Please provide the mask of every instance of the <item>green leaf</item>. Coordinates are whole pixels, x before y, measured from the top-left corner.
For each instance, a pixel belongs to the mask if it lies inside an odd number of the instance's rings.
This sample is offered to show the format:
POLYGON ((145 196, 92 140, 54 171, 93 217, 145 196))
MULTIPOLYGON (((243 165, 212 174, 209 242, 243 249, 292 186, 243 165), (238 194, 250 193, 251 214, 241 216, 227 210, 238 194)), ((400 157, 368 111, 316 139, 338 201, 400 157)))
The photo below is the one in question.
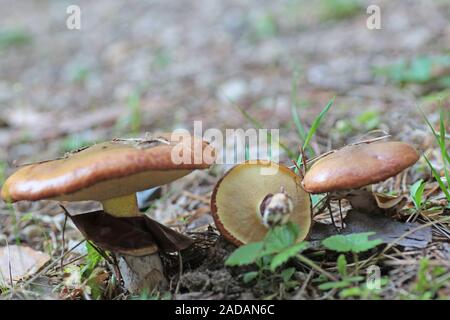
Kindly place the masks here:
POLYGON ((103 258, 100 254, 92 245, 88 240, 85 245, 88 253, 86 258, 87 262, 86 266, 82 269, 82 274, 85 275, 89 276, 93 271, 98 264, 103 258))
POLYGON ((249 243, 240 247, 233 252, 228 258, 225 263, 225 265, 230 266, 238 266, 247 265, 255 262, 259 258, 261 257, 261 253, 263 249, 263 242, 256 242, 252 243, 249 243))
POLYGON ((294 274, 296 269, 293 267, 285 269, 281 272, 281 276, 283 280, 284 283, 288 282, 291 278, 293 274, 294 274))
POLYGON ((364 277, 360 276, 355 276, 351 277, 347 277, 346 280, 352 282, 360 282, 365 279, 364 277))
POLYGON ((342 254, 340 254, 337 260, 337 266, 339 273, 342 277, 346 277, 347 275, 347 262, 345 256, 342 254))
POLYGON ((265 13, 267 14, 262 14, 253 19, 252 22, 253 31, 255 34, 256 38, 260 40, 272 37, 276 35, 278 30, 277 23, 275 17, 270 13, 265 13))
MULTIPOLYGON (((333 104, 335 99, 335 97, 333 97, 328 103, 326 106, 314 120, 303 144, 303 148, 305 151, 308 147, 315 133, 319 127, 323 119, 333 104)), ((302 155, 300 154, 297 159, 297 165, 300 166, 302 165, 302 155)), ((297 167, 295 170, 296 174, 298 172, 297 167)))
POLYGON ((97 268, 97 269, 93 270, 86 282, 86 284, 89 288, 90 290, 90 294, 94 300, 98 300, 102 298, 104 290, 104 289, 101 282, 100 283, 101 277, 101 270, 97 268))
POLYGON ((449 173, 447 168, 447 164, 449 164, 450 166, 450 158, 449 154, 447 150, 446 141, 446 128, 444 120, 445 117, 443 109, 441 107, 440 114, 440 143, 439 141, 441 153, 443 161, 445 178, 446 176, 447 186, 450 182, 450 178, 449 173))
POLYGON ((328 194, 312 194, 310 195, 311 199, 312 205, 313 208, 324 199, 327 195, 328 194))
MULTIPOLYGON (((436 170, 432 165, 426 156, 424 156, 424 158, 429 166, 431 170, 434 177, 438 183, 441 189, 444 193, 445 194, 448 201, 450 201, 450 193, 446 186, 442 180, 440 176, 436 170)), ((448 181, 447 182, 448 184, 448 181)))
POLYGON ((13 29, 9 30, 6 30, 0 31, 0 49, 8 48, 10 47, 22 45, 30 43, 32 39, 31 35, 26 31, 21 29, 13 29))
POLYGON ((447 160, 446 161, 450 163, 450 155, 446 149, 446 143, 445 145, 446 139, 445 128, 443 111, 441 108, 440 119, 440 133, 437 133, 433 126, 429 121, 423 110, 418 106, 416 106, 427 124, 434 136, 436 141, 440 147, 443 158, 447 160))
MULTIPOLYGON (((446 183, 448 184, 450 180, 450 176, 448 168, 448 165, 450 165, 450 154, 447 150, 446 139, 447 136, 445 128, 445 115, 443 109, 440 110, 440 129, 438 134, 433 126, 429 121, 427 117, 421 108, 417 106, 418 109, 428 126, 433 134, 438 145, 439 145, 444 167, 444 172, 446 179, 446 183)), ((426 156, 424 157, 441 189, 444 193, 448 201, 450 201, 450 192, 438 173, 432 165, 426 156)))
POLYGON ((339 297, 341 298, 354 297, 358 297, 362 295, 363 294, 363 290, 361 288, 357 287, 351 287, 353 288, 348 288, 344 289, 339 293, 339 297))
POLYGON ((333 281, 324 283, 319 286, 319 289, 323 290, 327 290, 335 288, 344 288, 354 284, 354 283, 358 283, 365 279, 361 276, 355 276, 353 277, 345 278, 340 281, 333 281))
POLYGON ((438 83, 446 77, 444 76, 437 76, 433 74, 433 70, 441 70, 447 68, 450 64, 450 55, 442 55, 440 56, 419 56, 408 61, 402 60, 383 68, 380 68, 378 73, 386 75, 391 80, 400 84, 414 83, 423 84, 431 81, 435 81, 438 83))
POLYGON ((295 244, 285 249, 279 253, 274 256, 271 262, 270 267, 271 271, 273 271, 278 267, 300 252, 303 251, 309 247, 309 243, 305 242, 301 242, 296 244, 295 244))
POLYGON ((21 223, 22 222, 31 221, 33 219, 33 215, 32 213, 28 213, 24 215, 19 219, 21 223))
POLYGON ((306 149, 315 133, 319 127, 323 119, 333 104, 335 99, 334 96, 328 103, 326 106, 314 120, 305 140, 303 146, 304 149, 306 149))
POLYGON ((374 232, 368 232, 364 233, 357 233, 346 235, 337 235, 329 237, 322 241, 322 244, 327 248, 334 251, 341 252, 352 252, 356 253, 368 250, 373 248, 382 243, 382 241, 378 239, 374 240, 369 240, 368 237, 375 234, 374 232))
POLYGON ((264 255, 272 254, 280 252, 290 246, 294 244, 298 236, 299 232, 299 227, 291 222, 284 225, 275 227, 268 232, 264 240, 264 255))
POLYGON ((250 271, 252 272, 248 272, 243 275, 243 282, 247 284, 248 283, 249 283, 255 279, 258 275, 259 273, 256 271, 250 271))
POLYGON ((372 130, 378 127, 380 123, 380 119, 379 114, 377 111, 372 110, 368 110, 359 115, 356 119, 359 123, 365 126, 366 130, 372 130))
POLYGON ((431 78, 431 72, 433 61, 430 57, 420 57, 412 61, 411 65, 409 70, 407 70, 405 78, 408 82, 426 82, 430 80, 431 78))
POLYGON ((319 289, 323 290, 327 290, 340 288, 344 288, 349 286, 350 284, 351 286, 351 282, 346 280, 344 280, 340 281, 326 282, 318 286, 319 289))
POLYGON ((421 179, 415 183, 411 186, 410 191, 410 195, 412 199, 417 210, 420 210, 423 204, 423 194, 425 187, 425 182, 421 179))

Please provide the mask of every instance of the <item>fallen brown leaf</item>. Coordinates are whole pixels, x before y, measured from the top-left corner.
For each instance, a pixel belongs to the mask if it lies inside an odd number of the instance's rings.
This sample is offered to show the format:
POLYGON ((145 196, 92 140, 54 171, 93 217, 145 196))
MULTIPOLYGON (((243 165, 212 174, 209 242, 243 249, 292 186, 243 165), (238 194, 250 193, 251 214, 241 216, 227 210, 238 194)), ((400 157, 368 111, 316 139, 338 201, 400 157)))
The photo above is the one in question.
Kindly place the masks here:
POLYGON ((7 247, 0 247, 0 281, 11 284, 11 280, 14 282, 20 280, 37 272, 50 260, 50 256, 46 253, 35 250, 25 246, 12 245, 7 247))

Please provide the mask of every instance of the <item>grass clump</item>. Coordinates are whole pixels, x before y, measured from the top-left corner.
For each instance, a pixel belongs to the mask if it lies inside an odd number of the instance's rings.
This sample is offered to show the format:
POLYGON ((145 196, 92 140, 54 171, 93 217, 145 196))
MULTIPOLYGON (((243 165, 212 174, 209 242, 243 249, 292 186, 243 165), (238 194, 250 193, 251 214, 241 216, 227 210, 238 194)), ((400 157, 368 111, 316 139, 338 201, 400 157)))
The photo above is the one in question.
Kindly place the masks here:
POLYGON ((450 55, 440 55, 438 56, 420 56, 409 60, 403 59, 384 67, 379 67, 374 69, 375 75, 387 77, 386 78, 390 81, 398 85, 403 86, 409 84, 425 84, 434 83, 437 87, 444 88, 449 87, 450 83, 450 74, 448 71, 450 67, 450 55))
POLYGON ((321 2, 321 18, 324 20, 331 20, 335 21, 340 20, 351 18, 359 13, 363 12, 363 7, 361 1, 357 0, 325 0, 321 2))
POLYGON ((0 49, 7 49, 13 47, 25 45, 31 43, 32 39, 31 35, 27 32, 21 29, 10 29, 12 30, 8 30, 0 31, 0 49))
POLYGON ((430 122, 421 108, 419 106, 419 110, 427 124, 432 133, 439 148, 440 153, 443 166, 443 175, 432 165, 427 156, 424 156, 425 160, 430 168, 433 176, 438 183, 448 202, 450 203, 450 191, 448 186, 450 179, 450 153, 447 145, 448 135, 446 128, 446 119, 448 119, 449 111, 440 110, 439 127, 439 131, 436 131, 432 124, 430 122))

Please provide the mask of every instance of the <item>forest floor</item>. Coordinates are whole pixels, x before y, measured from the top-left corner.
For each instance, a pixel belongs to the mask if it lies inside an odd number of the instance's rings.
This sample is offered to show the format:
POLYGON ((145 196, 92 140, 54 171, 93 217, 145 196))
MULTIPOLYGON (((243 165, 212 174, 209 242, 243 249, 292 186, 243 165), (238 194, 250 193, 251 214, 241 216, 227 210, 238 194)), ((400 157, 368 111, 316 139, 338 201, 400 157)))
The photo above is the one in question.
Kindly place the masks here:
MULTIPOLYGON (((252 128, 256 120, 266 128, 279 128, 281 141, 297 156, 301 141, 292 117, 294 105, 305 128, 310 128, 315 118, 334 96, 334 103, 322 121, 310 145, 317 155, 362 139, 375 132, 389 133, 393 139, 410 143, 426 156, 437 173, 443 176, 450 164, 443 160, 440 147, 417 106, 421 107, 433 127, 439 132, 440 110, 450 132, 450 3, 446 1, 386 1, 328 0, 318 2, 294 0, 252 2, 243 0, 174 2, 154 1, 74 1, 82 10, 82 30, 66 29, 66 2, 1 0, 0 23, 0 186, 15 169, 15 165, 54 158, 74 149, 118 137, 141 137, 147 132, 170 131, 176 128, 194 129, 194 121, 202 121, 203 129, 252 128), (369 30, 366 26, 368 4, 378 4, 381 9, 381 30, 369 30)), ((339 282, 323 287, 324 275, 297 261, 291 261, 278 273, 265 272, 259 279, 243 279, 244 274, 257 270, 252 266, 242 268, 226 267, 224 263, 235 247, 220 237, 210 213, 209 201, 214 185, 230 165, 216 165, 210 170, 197 171, 162 188, 146 214, 196 238, 196 254, 187 251, 181 271, 177 256, 167 256, 164 260, 171 286, 168 292, 154 292, 133 296, 123 291, 109 265, 86 245, 81 234, 69 220, 64 234, 65 252, 72 248, 62 259, 64 214, 58 204, 52 201, 22 202, 10 206, 0 201, 0 248, 19 244, 40 252, 44 267, 11 284, 7 275, 0 284, 2 299, 200 299, 359 299, 433 299, 450 297, 450 210, 447 198, 432 174, 424 156, 415 165, 397 177, 375 186, 376 192, 406 199, 388 219, 424 231, 424 238, 412 243, 389 243, 356 255, 362 270, 356 270, 352 254, 345 254, 350 274, 363 276, 351 279, 342 274, 336 253, 322 247, 319 235, 315 246, 302 253, 333 275, 339 282), (379 267, 383 281, 380 289, 370 290, 365 287, 365 268, 374 262, 379 267)), ((73 212, 91 209, 95 204, 86 203, 69 208, 73 212)), ((280 162, 291 165, 292 155, 282 152, 280 162)), ((319 226, 330 222, 320 214, 314 218, 319 226)), ((381 227, 372 221, 369 229, 381 227)))

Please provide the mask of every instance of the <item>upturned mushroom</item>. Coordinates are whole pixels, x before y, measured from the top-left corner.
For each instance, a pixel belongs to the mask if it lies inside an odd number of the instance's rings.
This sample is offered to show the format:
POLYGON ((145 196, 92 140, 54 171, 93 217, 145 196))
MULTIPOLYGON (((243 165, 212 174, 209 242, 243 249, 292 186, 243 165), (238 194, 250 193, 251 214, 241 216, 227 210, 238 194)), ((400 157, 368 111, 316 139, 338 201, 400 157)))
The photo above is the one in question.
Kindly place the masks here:
POLYGON ((217 182, 211 197, 211 210, 216 226, 225 239, 236 245, 240 245, 262 240, 271 227, 290 221, 298 225, 300 230, 298 241, 304 240, 309 233, 312 221, 310 197, 303 189, 301 185, 301 178, 288 168, 282 165, 267 161, 257 160, 259 161, 248 161, 233 167, 217 182))
POLYGON ((358 144, 346 146, 320 159, 312 165, 305 175, 304 179, 302 183, 304 189, 311 194, 328 193, 326 204, 327 202, 333 224, 336 226, 330 207, 329 201, 334 200, 338 200, 341 217, 342 220, 342 213, 340 203, 341 199, 347 199, 351 204, 353 208, 364 210, 367 206, 365 200, 369 199, 376 204, 371 191, 371 185, 385 180, 398 174, 415 163, 419 160, 419 155, 415 148, 405 142, 391 141, 387 142, 382 142, 358 144))
POLYGON ((214 162, 215 151, 208 143, 199 138, 188 135, 162 134, 144 139, 116 139, 112 141, 96 144, 90 147, 67 154, 62 158, 23 166, 7 179, 1 190, 1 197, 7 202, 15 202, 23 200, 33 201, 44 199, 62 201, 77 201, 94 200, 102 203, 104 210, 69 216, 84 236, 102 249, 120 254, 119 266, 125 286, 130 292, 137 292, 145 288, 151 290, 166 283, 162 265, 158 251, 179 251, 191 245, 191 239, 159 223, 140 212, 137 205, 136 192, 166 184, 184 176, 196 169, 206 169, 214 162), (180 157, 185 160, 180 162, 180 157))

